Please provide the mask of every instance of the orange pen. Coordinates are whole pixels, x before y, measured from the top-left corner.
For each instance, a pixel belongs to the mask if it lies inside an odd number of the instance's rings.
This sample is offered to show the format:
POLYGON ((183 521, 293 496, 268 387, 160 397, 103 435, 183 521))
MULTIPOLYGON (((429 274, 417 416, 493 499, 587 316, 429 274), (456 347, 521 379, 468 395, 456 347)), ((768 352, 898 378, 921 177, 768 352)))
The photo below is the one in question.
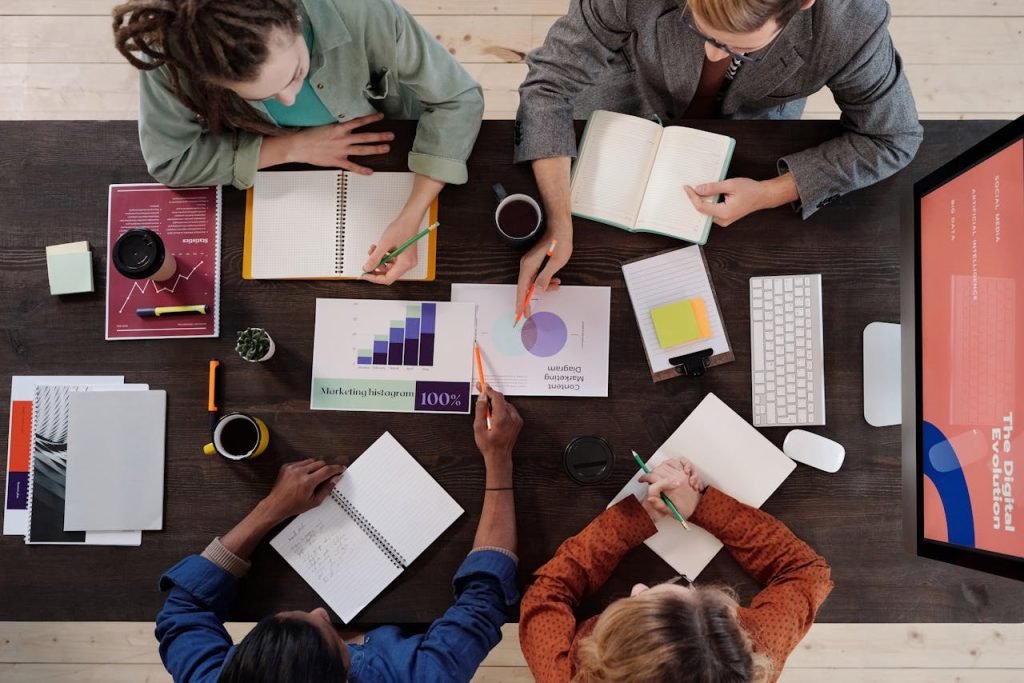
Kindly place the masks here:
POLYGON ((220 365, 219 361, 212 358, 209 363, 208 394, 208 407, 210 428, 211 433, 216 426, 218 414, 218 408, 216 404, 216 383, 217 369, 220 365))
MULTIPOLYGON (((474 341, 474 350, 475 360, 477 367, 477 374, 478 374, 481 386, 481 393, 483 394, 486 389, 486 382, 484 376, 482 361, 478 344, 474 341)), ((491 414, 490 407, 489 404, 486 408, 486 419, 487 429, 491 430, 491 414)))
POLYGON ((535 289, 537 276, 542 272, 547 265, 557 244, 557 240, 552 240, 538 271, 534 278, 525 298, 522 310, 517 313, 514 323, 514 327, 518 324, 520 320, 525 313, 535 289))

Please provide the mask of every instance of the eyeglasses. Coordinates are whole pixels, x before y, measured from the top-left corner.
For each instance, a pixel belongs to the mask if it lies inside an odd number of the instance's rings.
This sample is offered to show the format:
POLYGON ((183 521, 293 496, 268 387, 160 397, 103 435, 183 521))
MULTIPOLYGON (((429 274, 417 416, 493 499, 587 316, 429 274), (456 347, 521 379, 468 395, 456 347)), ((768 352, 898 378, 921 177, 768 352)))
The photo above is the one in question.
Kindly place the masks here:
MULTIPOLYGON (((745 63, 758 63, 763 60, 763 56, 756 56, 752 57, 747 54, 738 52, 701 31, 690 21, 684 19, 684 24, 687 28, 706 42, 718 49, 728 54, 732 58, 745 63)), ((766 44, 749 51, 754 52, 762 49, 770 44, 782 33, 782 27, 766 44)))

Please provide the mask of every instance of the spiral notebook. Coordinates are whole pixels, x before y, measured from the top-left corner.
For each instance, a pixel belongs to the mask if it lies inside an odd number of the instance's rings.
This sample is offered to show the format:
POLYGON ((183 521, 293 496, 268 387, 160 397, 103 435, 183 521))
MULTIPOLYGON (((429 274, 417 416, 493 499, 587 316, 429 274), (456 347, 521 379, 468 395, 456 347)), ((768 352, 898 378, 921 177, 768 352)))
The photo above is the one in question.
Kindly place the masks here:
POLYGON ((342 479, 321 505, 297 517, 270 542, 272 546, 320 596, 343 621, 348 623, 385 589, 463 513, 463 509, 389 433, 385 433, 349 467, 342 479))
MULTIPOLYGON (((361 276, 370 248, 401 211, 412 189, 415 174, 406 172, 377 172, 369 176, 332 171, 259 172, 247 195, 243 261, 243 279, 355 279, 361 276)), ((399 279, 406 280, 433 280, 435 275, 436 231, 432 231, 429 236, 416 242, 418 264, 399 279)), ((437 221, 436 200, 422 220, 418 231, 437 221)))

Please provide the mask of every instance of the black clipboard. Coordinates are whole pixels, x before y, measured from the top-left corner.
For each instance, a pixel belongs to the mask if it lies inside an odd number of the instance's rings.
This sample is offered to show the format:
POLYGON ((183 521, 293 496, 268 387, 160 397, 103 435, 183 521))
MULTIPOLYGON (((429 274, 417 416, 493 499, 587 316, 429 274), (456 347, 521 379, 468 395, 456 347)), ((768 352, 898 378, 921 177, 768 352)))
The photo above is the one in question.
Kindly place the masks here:
MULTIPOLYGON (((700 256, 700 262, 710 287, 713 301, 705 303, 709 310, 714 312, 720 322, 727 349, 724 353, 714 354, 712 348, 708 347, 670 358, 671 367, 656 372, 651 364, 651 354, 645 342, 644 351, 650 368, 653 381, 658 382, 680 376, 688 376, 695 377, 703 375, 708 368, 734 361, 735 359, 728 333, 724 323, 714 284, 703 249, 699 244, 685 247, 667 250, 626 262, 623 266, 685 249, 697 249, 700 256)), ((649 310, 637 310, 635 297, 624 269, 624 277, 638 326, 641 326, 641 315, 650 316, 649 310)), ((641 328, 641 339, 644 343, 643 332, 641 328)))

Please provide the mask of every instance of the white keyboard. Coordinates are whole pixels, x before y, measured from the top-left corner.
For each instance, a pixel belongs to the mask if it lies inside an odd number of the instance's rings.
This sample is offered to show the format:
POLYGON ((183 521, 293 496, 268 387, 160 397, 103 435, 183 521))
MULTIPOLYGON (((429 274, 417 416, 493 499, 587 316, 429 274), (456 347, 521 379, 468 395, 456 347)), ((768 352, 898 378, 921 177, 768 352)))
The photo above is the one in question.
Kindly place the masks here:
POLYGON ((821 274, 750 278, 751 350, 753 408, 753 425, 760 426, 825 425, 825 417, 821 293, 821 274))

